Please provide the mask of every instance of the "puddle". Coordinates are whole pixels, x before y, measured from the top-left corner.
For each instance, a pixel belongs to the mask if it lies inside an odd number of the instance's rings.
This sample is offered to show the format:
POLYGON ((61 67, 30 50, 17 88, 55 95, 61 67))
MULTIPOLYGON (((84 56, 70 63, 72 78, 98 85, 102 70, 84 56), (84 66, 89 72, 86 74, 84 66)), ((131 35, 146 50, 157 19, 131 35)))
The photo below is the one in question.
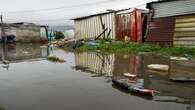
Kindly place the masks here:
MULTIPOLYGON (((172 102, 179 103, 186 103, 190 104, 192 103, 190 102, 195 100, 195 86, 193 82, 190 83, 186 82, 179 83, 171 81, 170 78, 175 77, 179 77, 195 78, 195 63, 190 61, 183 61, 185 62, 179 61, 173 61, 168 58, 162 57, 162 56, 140 55, 130 55, 108 54, 103 54, 90 52, 88 52, 83 53, 76 53, 75 56, 76 67, 75 68, 76 70, 80 70, 83 72, 88 72, 92 74, 92 76, 102 77, 113 76, 111 77, 123 78, 121 79, 126 78, 123 73, 130 73, 140 77, 135 80, 139 82, 138 84, 143 86, 145 88, 157 90, 161 92, 162 93, 158 95, 158 99, 154 99, 154 101, 165 102, 174 103, 172 102), (167 71, 154 71, 147 68, 148 64, 162 64, 170 66, 170 70, 166 72, 167 71), (163 100, 164 98, 165 96, 167 100, 163 100), (174 100, 171 98, 175 96, 174 100), (190 65, 185 65, 188 64, 190 65)), ((120 89, 122 88, 114 86, 112 86, 116 89, 125 93, 126 91, 120 89)), ((141 96, 144 98, 149 99, 146 97, 141 96)))
POLYGON ((5 48, 5 47, 0 46, 0 57, 11 62, 8 68, 3 68, 0 62, 0 104, 7 110, 63 110, 67 109, 72 110, 98 110, 102 109, 115 110, 127 110, 131 109, 136 110, 152 109, 159 110, 195 110, 195 83, 180 83, 171 81, 169 78, 176 77, 186 77, 195 78, 195 63, 192 61, 187 61, 183 62, 173 61, 167 58, 159 56, 143 55, 127 55, 92 52, 83 52, 81 53, 77 52, 73 53, 58 49, 45 47, 40 44, 19 44, 15 45, 10 45, 5 48), (125 78, 124 73, 130 73, 139 76, 136 80, 139 80, 139 85, 143 87, 160 91, 161 93, 153 98, 134 94, 130 94, 118 87, 112 84, 111 77, 125 78), (166 72, 152 71, 146 67, 150 64, 162 64, 170 66, 170 70, 166 72), (68 61, 64 63, 53 63, 45 59, 50 55, 55 55, 68 61))

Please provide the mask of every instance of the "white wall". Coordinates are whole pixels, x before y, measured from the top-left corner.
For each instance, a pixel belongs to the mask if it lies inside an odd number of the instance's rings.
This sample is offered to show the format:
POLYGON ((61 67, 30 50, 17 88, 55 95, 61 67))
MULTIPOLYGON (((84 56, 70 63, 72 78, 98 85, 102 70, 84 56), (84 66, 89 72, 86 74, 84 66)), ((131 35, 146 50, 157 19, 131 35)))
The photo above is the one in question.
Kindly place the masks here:
MULTIPOLYGON (((103 32, 100 19, 100 15, 98 16, 94 16, 86 19, 76 20, 75 21, 75 35, 77 39, 86 38, 94 38, 96 37, 103 32)), ((108 31, 106 31, 106 35, 108 32, 110 28, 111 30, 110 38, 115 39, 115 18, 114 13, 110 13, 108 14, 101 15, 102 17, 103 23, 105 24, 105 28, 108 28, 108 31)))

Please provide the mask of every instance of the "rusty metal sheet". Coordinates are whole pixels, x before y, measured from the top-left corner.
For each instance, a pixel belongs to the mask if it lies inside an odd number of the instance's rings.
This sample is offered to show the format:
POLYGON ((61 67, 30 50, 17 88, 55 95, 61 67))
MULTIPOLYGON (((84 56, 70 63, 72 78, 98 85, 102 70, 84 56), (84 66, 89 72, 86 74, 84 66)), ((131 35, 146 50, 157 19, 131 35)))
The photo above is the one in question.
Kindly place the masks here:
POLYGON ((137 9, 133 10, 136 12, 136 26, 137 34, 136 32, 137 36, 137 40, 138 42, 142 42, 143 41, 142 32, 142 14, 141 10, 137 9))
POLYGON ((136 19, 136 11, 133 11, 132 15, 131 13, 131 40, 135 42, 137 42, 137 32, 136 19))
POLYGON ((147 32, 145 41, 148 42, 172 42, 173 40, 175 25, 175 17, 167 17, 163 18, 157 18, 151 19, 153 20, 149 22, 148 25, 148 32, 147 32))
POLYGON ((133 9, 135 10, 131 13, 126 14, 116 15, 116 34, 117 40, 123 40, 121 41, 125 40, 125 37, 128 37, 131 41, 136 42, 141 42, 143 41, 142 28, 143 28, 142 25, 143 24, 142 15, 143 15, 141 10, 137 9, 133 9))
POLYGON ((122 42, 125 38, 125 36, 129 37, 129 39, 131 35, 130 34, 130 13, 128 14, 124 14, 116 15, 116 40, 121 40, 122 42))

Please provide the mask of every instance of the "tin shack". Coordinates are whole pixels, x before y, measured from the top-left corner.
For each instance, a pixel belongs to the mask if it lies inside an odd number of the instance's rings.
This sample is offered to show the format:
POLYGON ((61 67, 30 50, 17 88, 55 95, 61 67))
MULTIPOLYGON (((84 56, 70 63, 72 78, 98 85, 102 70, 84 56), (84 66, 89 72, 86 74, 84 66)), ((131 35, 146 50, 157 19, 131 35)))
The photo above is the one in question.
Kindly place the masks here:
POLYGON ((0 38, 1 42, 5 37, 2 36, 6 36, 7 42, 11 41, 12 40, 18 42, 35 42, 46 41, 47 39, 47 26, 42 26, 31 23, 28 23, 22 22, 20 23, 7 23, 1 24, 0 31, 1 35, 0 38))
POLYGON ((95 38, 110 38, 114 40, 118 40, 123 41, 128 39, 129 41, 138 42, 142 42, 144 41, 143 36, 145 35, 147 18, 147 12, 146 10, 136 9, 124 9, 122 10, 108 10, 105 12, 87 16, 85 16, 73 19, 75 24, 75 35, 76 39, 95 38))
POLYGON ((194 47, 195 47, 195 0, 161 0, 159 1, 151 2, 147 4, 147 7, 150 11, 148 22, 146 37, 145 35, 146 42, 156 42, 160 43, 164 45, 165 44, 177 46, 194 47))

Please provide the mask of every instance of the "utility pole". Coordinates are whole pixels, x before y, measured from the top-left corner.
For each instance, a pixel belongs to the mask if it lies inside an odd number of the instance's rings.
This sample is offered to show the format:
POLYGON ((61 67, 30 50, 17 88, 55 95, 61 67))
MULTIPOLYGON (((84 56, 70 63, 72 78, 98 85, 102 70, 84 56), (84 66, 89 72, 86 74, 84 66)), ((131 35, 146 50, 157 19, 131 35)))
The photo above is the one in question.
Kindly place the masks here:
POLYGON ((3 18, 1 14, 0 16, 1 22, 1 34, 0 32, 1 40, 3 38, 2 29, 3 25, 2 27, 3 22, 3 18))
POLYGON ((3 23, 3 16, 1 14, 0 19, 1 17, 1 23, 3 23))
POLYGON ((3 39, 4 44, 8 43, 7 42, 7 38, 5 34, 4 29, 3 19, 3 15, 0 15, 1 23, 1 36, 3 39))
POLYGON ((4 62, 7 55, 7 47, 6 42, 7 44, 7 38, 4 31, 3 17, 3 15, 0 15, 1 27, 1 35, 3 42, 3 54, 2 59, 4 62))

